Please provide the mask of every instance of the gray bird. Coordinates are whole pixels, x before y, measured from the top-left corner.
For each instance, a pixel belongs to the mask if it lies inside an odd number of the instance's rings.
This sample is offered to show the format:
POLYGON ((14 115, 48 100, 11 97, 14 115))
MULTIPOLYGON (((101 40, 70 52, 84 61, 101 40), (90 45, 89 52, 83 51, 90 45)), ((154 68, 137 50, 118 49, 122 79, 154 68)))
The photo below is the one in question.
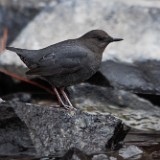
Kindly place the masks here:
POLYGON ((124 40, 120 38, 113 38, 104 31, 100 30, 92 30, 80 37, 75 39, 71 39, 60 42, 39 50, 32 50, 22 49, 11 47, 7 47, 8 50, 16 52, 21 59, 27 66, 29 69, 29 71, 25 73, 28 75, 35 75, 48 81, 52 86, 53 90, 62 106, 68 109, 73 107, 69 99, 63 89, 68 86, 82 82, 90 78, 94 74, 96 73, 100 66, 102 58, 102 54, 107 45, 112 42, 124 40), (60 95, 61 93, 67 102, 69 104, 67 105, 64 103, 60 95))

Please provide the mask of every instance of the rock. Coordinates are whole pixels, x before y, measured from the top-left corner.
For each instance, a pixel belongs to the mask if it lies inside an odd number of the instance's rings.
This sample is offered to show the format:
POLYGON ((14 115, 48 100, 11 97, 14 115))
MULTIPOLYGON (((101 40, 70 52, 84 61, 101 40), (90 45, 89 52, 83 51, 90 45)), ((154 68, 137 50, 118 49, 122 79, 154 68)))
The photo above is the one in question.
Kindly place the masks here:
MULTIPOLYGON (((120 43, 111 44, 105 53, 103 59, 107 59, 114 58, 124 61, 130 62, 138 59, 138 60, 154 58, 155 59, 160 59, 159 48, 160 35, 159 34, 160 26, 159 24, 160 20, 159 16, 160 10, 160 2, 144 1, 130 1, 108 0, 104 2, 100 0, 88 0, 87 2, 84 0, 80 1, 76 0, 63 0, 59 1, 54 1, 47 7, 26 27, 12 44, 12 46, 24 48, 29 49, 39 49, 65 39, 74 38, 79 36, 90 30, 99 28, 105 30, 111 35, 117 37, 121 37, 126 40, 120 43)), ((16 56, 8 51, 6 51, 0 59, 0 63, 10 63, 22 64, 16 56)))
POLYGON ((0 154, 14 155, 23 154, 29 153, 34 155, 39 156, 55 155, 62 156, 70 149, 74 147, 80 150, 85 153, 90 154, 105 152, 107 148, 110 149, 115 149, 124 138, 129 129, 118 119, 109 114, 92 113, 83 112, 79 110, 73 111, 66 111, 65 109, 53 106, 53 107, 36 105, 28 103, 24 103, 11 101, 0 103, 0 110, 1 114, 0 123, 0 154))
POLYGON ((19 92, 19 93, 10 94, 5 96, 3 96, 3 99, 6 101, 10 101, 10 100, 14 101, 18 101, 26 103, 31 103, 32 99, 31 94, 27 93, 23 93, 19 92))
POLYGON ((148 130, 150 131, 139 130, 131 129, 125 138, 124 142, 127 146, 130 145, 134 145, 140 147, 142 150, 143 148, 144 153, 149 151, 150 149, 150 152, 149 152, 151 155, 154 150, 155 149, 159 150, 160 142, 160 132, 158 131, 154 132, 156 131, 148 130))
MULTIPOLYGON (((23 8, 18 5, 14 5, 12 4, 16 1, 12 0, 14 1, 6 0, 2 0, 6 3, 9 2, 7 3, 11 5, 8 5, 2 4, 1 0, 0 1, 0 33, 0 37, 2 37, 4 29, 5 27, 8 30, 7 43, 8 46, 18 35, 22 29, 36 16, 39 11, 40 10, 33 7, 33 6, 29 8, 30 7, 24 6, 23 8)), ((26 1, 22 1, 20 2, 24 2, 26 1)), ((3 60, 2 58, 1 62, 3 60)), ((1 44, 0 46, 1 48, 1 44)))
POLYGON ((68 89, 70 92, 70 97, 75 107, 82 109, 80 110, 99 112, 103 113, 110 112, 115 115, 121 119, 128 125, 138 129, 147 130, 155 130, 159 131, 160 129, 160 125, 159 121, 160 115, 160 108, 154 105, 148 101, 142 98, 141 98, 134 94, 123 90, 118 90, 105 87, 101 87, 84 83, 78 85, 72 86, 68 89))
POLYGON ((100 154, 98 155, 93 156, 92 160, 110 160, 107 158, 109 157, 103 154, 100 154))
POLYGON ((72 160, 84 160, 89 158, 91 156, 89 156, 83 152, 75 148, 71 148, 63 157, 64 160, 66 159, 67 160, 67 159, 72 160))
POLYGON ((160 82, 160 74, 159 69, 160 65, 160 61, 151 60, 149 61, 136 62, 133 64, 119 62, 115 62, 110 60, 111 61, 106 61, 102 63, 100 70, 101 74, 106 78, 106 82, 110 84, 113 87, 118 89, 122 89, 135 92, 135 93, 152 94, 156 95, 157 93, 159 96, 160 92, 160 86, 159 88, 160 82))
POLYGON ((9 107, 9 103, 8 102, 8 106, 6 102, 1 102, 0 105, 0 110, 1 114, 0 121, 0 155, 3 156, 10 156, 23 155, 32 156, 36 154, 36 151, 34 147, 31 139, 29 133, 28 129, 25 123, 18 118, 20 117, 16 116, 16 115, 13 109, 14 108, 9 107), (6 105, 6 106, 4 105, 5 103, 6 105))
POLYGON ((99 71, 97 71, 94 75, 84 82, 88 82, 88 83, 101 86, 112 87, 110 82, 107 80, 106 76, 105 76, 99 71))
POLYGON ((4 102, 3 99, 0 98, 0 103, 4 102))
POLYGON ((131 145, 132 146, 125 147, 119 150, 119 154, 122 158, 127 159, 135 157, 133 158, 137 159, 140 159, 142 157, 143 151, 139 148, 137 146, 131 145))
POLYGON ((0 0, 0 5, 4 7, 12 7, 10 6, 15 7, 22 9, 27 8, 38 8, 38 9, 47 5, 47 3, 51 2, 51 0, 26 0, 28 1, 15 0, 9 1, 11 0, 0 0))

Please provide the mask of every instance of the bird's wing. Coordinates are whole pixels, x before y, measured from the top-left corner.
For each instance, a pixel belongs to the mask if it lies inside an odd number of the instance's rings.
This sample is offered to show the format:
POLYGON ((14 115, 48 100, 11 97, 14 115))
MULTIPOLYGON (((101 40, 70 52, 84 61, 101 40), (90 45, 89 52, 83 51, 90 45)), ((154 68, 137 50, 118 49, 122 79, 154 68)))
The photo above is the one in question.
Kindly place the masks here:
POLYGON ((71 45, 73 46, 60 46, 52 49, 48 49, 47 53, 43 54, 43 55, 36 64, 37 65, 33 65, 33 67, 25 74, 30 75, 50 76, 52 75, 65 74, 72 73, 77 71, 84 67, 84 64, 87 63, 88 59, 87 53, 89 52, 88 50, 82 47, 71 45))

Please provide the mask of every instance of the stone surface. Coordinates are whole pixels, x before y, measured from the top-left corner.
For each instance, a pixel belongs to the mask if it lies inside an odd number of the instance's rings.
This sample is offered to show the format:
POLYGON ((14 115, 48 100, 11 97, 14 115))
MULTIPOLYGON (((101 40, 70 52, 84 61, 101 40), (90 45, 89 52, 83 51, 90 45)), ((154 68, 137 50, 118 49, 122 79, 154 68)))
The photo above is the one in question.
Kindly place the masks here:
POLYGON ((7 45, 9 45, 22 30, 34 17, 39 11, 40 10, 33 7, 33 6, 29 8, 26 7, 28 6, 24 6, 23 8, 18 7, 20 6, 12 5, 13 0, 6 0, 8 1, 3 0, 6 2, 10 3, 10 6, 6 6, 1 4, 1 0, 0 3, 0 37, 2 37, 4 30, 5 27, 8 31, 7 41, 7 45))
POLYGON ((19 119, 19 118, 14 111, 13 108, 10 107, 9 104, 7 106, 6 102, 1 102, 0 105, 0 110, 1 114, 0 121, 0 156, 5 155, 9 156, 24 155, 32 156, 36 154, 36 151, 34 147, 31 139, 29 133, 28 129, 25 123, 19 119), (4 105, 4 104, 6 104, 5 108, 4 105))
POLYGON ((110 160, 107 158, 109 157, 103 154, 100 154, 98 155, 93 156, 92 160, 110 160))
POLYGON ((132 146, 125 147, 119 150, 119 155, 125 159, 133 158, 138 159, 140 159, 142 157, 143 151, 139 148, 137 146, 131 145, 132 146))
POLYGON ((70 149, 74 147, 78 149, 87 154, 91 154, 105 152, 107 148, 112 149, 116 148, 119 144, 124 138, 127 132, 123 123, 118 119, 109 114, 92 113, 83 112, 79 110, 73 111, 66 111, 65 109, 53 106, 52 107, 46 106, 35 105, 28 103, 24 103, 12 101, 2 102, 0 104, 1 119, 0 117, 0 154, 14 155, 24 153, 28 153, 31 147, 31 153, 37 156, 48 156, 46 155, 62 156, 70 149))
POLYGON ((20 9, 29 8, 39 8, 43 7, 47 5, 47 3, 51 2, 53 0, 26 0, 28 1, 24 0, 0 0, 0 5, 4 7, 15 7, 20 9))
MULTIPOLYGON (((160 20, 159 16, 160 10, 160 1, 146 1, 142 0, 138 1, 114 0, 110 1, 110 0, 105 1, 97 0, 90 0, 86 1, 72 0, 65 1, 65 0, 59 1, 54 1, 46 8, 26 27, 12 44, 12 46, 30 49, 38 49, 52 44, 59 41, 70 38, 74 38, 79 36, 92 29, 96 29, 98 28, 103 29, 113 36, 117 37, 121 37, 125 39, 123 42, 110 45, 108 49, 106 50, 103 58, 115 58, 121 60, 130 62, 136 59, 148 59, 152 58, 156 59, 160 59, 159 48, 159 44, 160 38, 159 34, 160 26, 159 24, 160 20)), ((15 63, 22 64, 16 56, 12 53, 6 51, 4 55, 0 59, 0 63, 15 63)))
POLYGON ((86 110, 92 112, 92 111, 96 112, 107 113, 109 112, 113 114, 123 120, 128 125, 138 129, 147 130, 155 130, 159 131, 160 129, 160 125, 159 121, 160 115, 160 108, 156 106, 155 106, 150 102, 133 94, 123 90, 114 90, 111 88, 97 86, 84 83, 85 84, 81 84, 68 88, 70 92, 70 96, 72 101, 76 107, 86 111, 86 110))
POLYGON ((103 62, 100 69, 101 73, 106 79, 107 83, 109 80, 110 85, 114 87, 114 88, 127 90, 132 91, 136 93, 151 94, 155 95, 158 94, 159 96, 160 92, 160 74, 159 70, 160 66, 160 61, 151 60, 149 61, 135 62, 134 64, 124 63, 111 61, 107 61, 103 62))

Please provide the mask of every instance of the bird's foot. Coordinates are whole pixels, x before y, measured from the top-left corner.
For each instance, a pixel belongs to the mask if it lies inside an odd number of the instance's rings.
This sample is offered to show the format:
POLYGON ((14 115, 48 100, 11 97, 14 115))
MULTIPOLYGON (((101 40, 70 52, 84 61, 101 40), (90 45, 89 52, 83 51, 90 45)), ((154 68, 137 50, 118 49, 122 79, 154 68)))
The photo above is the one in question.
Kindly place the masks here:
POLYGON ((64 104, 60 106, 64 107, 66 110, 71 111, 76 110, 76 108, 73 108, 75 107, 68 105, 64 104))

